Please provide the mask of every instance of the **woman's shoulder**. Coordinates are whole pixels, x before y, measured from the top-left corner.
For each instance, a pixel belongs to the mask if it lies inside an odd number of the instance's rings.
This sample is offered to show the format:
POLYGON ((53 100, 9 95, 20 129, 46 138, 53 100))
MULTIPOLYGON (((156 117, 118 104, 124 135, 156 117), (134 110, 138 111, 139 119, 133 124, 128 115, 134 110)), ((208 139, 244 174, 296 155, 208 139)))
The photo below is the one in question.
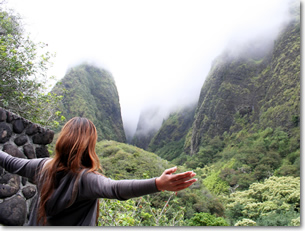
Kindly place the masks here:
POLYGON ((106 178, 104 175, 97 171, 91 171, 88 169, 84 169, 79 173, 82 175, 84 176, 82 177, 89 178, 98 178, 103 177, 101 178, 106 178))
POLYGON ((108 183, 112 180, 106 177, 102 174, 98 172, 95 171, 91 172, 93 171, 84 170, 82 175, 81 173, 80 180, 82 181, 81 185, 88 187, 94 187, 98 188, 102 185, 108 184, 108 183))

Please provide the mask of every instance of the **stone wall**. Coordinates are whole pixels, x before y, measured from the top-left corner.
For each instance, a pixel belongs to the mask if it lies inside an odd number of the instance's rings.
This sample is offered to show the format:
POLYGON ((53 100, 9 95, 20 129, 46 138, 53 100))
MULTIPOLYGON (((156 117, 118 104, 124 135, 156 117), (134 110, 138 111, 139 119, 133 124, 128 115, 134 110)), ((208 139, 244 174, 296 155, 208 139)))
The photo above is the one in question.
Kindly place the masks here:
MULTIPOLYGON (((42 128, 42 127, 16 115, 0 107, 0 150, 8 153, 13 156, 28 159, 49 157, 49 153, 46 145, 51 143, 54 136, 54 132, 48 129, 42 128)), ((30 182, 27 178, 21 177, 17 175, 11 174, 0 167, 0 224, 17 226, 24 225, 28 220, 29 213, 32 202, 37 195, 36 186, 30 182)))

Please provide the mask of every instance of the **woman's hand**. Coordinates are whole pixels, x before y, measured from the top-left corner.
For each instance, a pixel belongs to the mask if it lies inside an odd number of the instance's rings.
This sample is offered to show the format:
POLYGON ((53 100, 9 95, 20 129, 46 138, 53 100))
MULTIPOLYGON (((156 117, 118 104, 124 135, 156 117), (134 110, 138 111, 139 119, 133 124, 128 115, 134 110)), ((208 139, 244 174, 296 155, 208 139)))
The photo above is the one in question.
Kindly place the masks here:
POLYGON ((192 178, 197 174, 191 171, 190 171, 178 174, 176 174, 172 175, 172 173, 176 172, 177 168, 178 167, 174 167, 164 171, 162 175, 160 177, 156 178, 156 185, 158 190, 161 191, 165 190, 170 191, 179 191, 186 188, 190 186, 195 182, 198 180, 196 179, 190 179, 192 178))

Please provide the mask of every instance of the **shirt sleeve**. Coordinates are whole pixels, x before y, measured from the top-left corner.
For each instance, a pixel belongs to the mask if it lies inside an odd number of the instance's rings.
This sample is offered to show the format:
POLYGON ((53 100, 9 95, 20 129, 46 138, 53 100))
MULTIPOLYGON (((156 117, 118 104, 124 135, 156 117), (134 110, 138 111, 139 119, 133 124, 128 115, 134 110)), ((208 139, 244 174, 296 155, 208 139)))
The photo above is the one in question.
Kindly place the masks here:
POLYGON ((91 173, 84 174, 80 188, 80 196, 86 198, 106 198, 111 199, 126 200, 135 197, 137 197, 157 192, 159 192, 156 186, 155 178, 142 180, 113 180, 101 175, 90 172, 91 173))
POLYGON ((7 171, 14 174, 17 174, 24 177, 34 180, 36 174, 42 165, 48 158, 30 159, 26 159, 14 157, 0 150, 0 166, 4 168, 7 171))

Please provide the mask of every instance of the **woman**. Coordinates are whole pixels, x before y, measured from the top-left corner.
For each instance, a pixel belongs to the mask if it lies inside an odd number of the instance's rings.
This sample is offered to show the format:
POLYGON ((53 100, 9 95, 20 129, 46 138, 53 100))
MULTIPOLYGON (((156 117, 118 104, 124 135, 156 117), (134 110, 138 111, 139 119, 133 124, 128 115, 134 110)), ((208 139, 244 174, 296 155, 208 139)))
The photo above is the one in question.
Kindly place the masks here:
POLYGON ((55 158, 30 159, 22 159, 13 157, 0 150, 0 165, 10 172, 16 174, 32 179, 37 185, 39 196, 31 212, 28 225, 95 225, 98 214, 98 198, 106 198, 123 200, 165 190, 170 191, 178 191, 187 188, 197 180, 192 178, 196 175, 191 171, 173 175, 177 168, 166 169, 160 177, 143 180, 122 180, 116 181, 105 177, 97 172, 101 168, 98 156, 95 152, 95 146, 97 139, 97 132, 93 123, 88 119, 79 117, 75 117, 68 121, 64 126, 56 143, 55 150, 55 158))

